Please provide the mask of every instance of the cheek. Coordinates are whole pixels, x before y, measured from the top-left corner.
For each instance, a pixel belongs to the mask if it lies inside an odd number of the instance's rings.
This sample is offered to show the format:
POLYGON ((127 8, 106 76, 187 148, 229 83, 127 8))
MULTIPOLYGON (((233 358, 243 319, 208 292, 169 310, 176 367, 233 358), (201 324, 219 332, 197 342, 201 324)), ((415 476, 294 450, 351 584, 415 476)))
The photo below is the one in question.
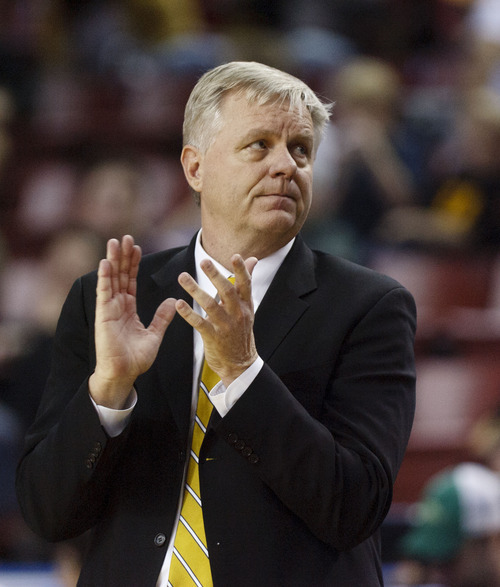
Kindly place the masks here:
POLYGON ((305 207, 307 210, 310 207, 312 198, 312 177, 307 175, 300 179, 299 187, 302 196, 302 200, 305 207))

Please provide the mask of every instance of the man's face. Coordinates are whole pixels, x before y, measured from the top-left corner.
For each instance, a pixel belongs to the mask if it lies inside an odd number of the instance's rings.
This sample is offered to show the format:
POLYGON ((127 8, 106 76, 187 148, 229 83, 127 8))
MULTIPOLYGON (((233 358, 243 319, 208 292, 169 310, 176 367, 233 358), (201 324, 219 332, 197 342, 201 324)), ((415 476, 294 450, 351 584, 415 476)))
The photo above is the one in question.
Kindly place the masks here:
POLYGON ((225 99, 222 106, 223 124, 214 141, 204 154, 199 154, 198 179, 197 191, 201 192, 201 209, 204 243, 206 238, 219 237, 223 230, 233 235, 232 243, 237 242, 251 254, 268 254, 290 241, 298 232, 305 220, 311 204, 312 188, 312 168, 314 148, 314 131, 311 116, 305 108, 301 114, 296 111, 289 111, 288 104, 269 104, 261 106, 250 103, 243 97, 236 97, 230 94, 225 99))

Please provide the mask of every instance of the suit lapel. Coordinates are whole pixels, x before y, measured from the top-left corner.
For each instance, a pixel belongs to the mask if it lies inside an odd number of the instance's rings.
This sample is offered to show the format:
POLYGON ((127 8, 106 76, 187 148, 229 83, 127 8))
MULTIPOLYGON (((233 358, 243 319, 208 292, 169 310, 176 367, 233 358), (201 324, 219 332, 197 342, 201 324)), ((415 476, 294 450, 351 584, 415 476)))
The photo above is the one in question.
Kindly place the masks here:
POLYGON ((268 361, 293 327, 309 306, 308 302, 302 299, 304 295, 312 291, 317 287, 314 269, 314 259, 312 251, 306 246, 299 235, 292 248, 279 269, 263 299, 256 313, 254 328, 257 350, 264 361, 268 361))

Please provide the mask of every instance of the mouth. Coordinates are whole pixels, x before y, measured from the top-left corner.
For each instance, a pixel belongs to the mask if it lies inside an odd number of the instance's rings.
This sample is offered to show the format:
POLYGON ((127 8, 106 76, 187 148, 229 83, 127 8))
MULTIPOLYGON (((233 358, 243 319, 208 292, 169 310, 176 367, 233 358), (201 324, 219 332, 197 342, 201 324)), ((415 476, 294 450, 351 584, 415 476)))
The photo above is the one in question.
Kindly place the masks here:
POLYGON ((291 212, 292 210, 292 206, 296 206, 296 199, 291 195, 287 193, 271 193, 267 194, 263 194, 260 196, 266 203, 266 207, 271 210, 281 210, 291 212))
POLYGON ((271 193, 267 194, 263 194, 262 197, 272 197, 282 199, 286 199, 295 200, 295 198, 291 195, 287 193, 271 193))

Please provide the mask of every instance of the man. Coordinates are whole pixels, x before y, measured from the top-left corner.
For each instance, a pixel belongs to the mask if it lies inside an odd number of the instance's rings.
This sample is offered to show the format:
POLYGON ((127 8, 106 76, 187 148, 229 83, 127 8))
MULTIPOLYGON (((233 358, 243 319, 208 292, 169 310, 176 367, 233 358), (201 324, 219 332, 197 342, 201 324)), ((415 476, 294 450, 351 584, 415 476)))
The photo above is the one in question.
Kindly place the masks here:
POLYGON ((202 230, 187 247, 142 257, 131 236, 108 242, 107 258, 100 263, 98 275, 85 276, 74 285, 60 317, 51 375, 18 472, 18 494, 24 515, 33 529, 50 540, 61 540, 92 529, 91 545, 80 576, 80 585, 195 585, 203 582, 171 579, 181 560, 175 534, 183 534, 184 479, 190 480, 189 451, 203 357, 221 381, 209 390, 214 407, 199 453, 199 486, 211 584, 222 587, 382 585, 378 528, 390 507, 392 487, 409 438, 414 408, 413 341, 416 313, 411 295, 392 279, 308 248, 298 234, 311 204, 313 161, 329 111, 306 85, 290 75, 260 64, 237 62, 218 67, 201 77, 186 106, 182 163, 188 183, 200 199, 202 230))

